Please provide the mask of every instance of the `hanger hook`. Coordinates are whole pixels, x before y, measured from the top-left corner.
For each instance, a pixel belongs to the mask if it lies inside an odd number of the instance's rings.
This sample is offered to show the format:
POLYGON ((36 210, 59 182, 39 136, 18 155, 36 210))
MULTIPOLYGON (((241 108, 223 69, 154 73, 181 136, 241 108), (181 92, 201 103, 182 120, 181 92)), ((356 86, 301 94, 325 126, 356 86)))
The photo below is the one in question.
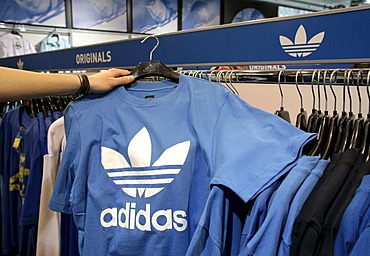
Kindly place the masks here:
POLYGON ((150 35, 146 37, 140 42, 143 43, 147 40, 147 39, 151 37, 155 38, 157 42, 155 46, 153 48, 150 53, 150 57, 149 60, 152 61, 153 53, 157 48, 159 45, 159 40, 157 36, 153 35, 150 35))
POLYGON ((285 83, 286 81, 285 71, 284 70, 280 70, 278 76, 278 84, 281 97, 281 107, 282 109, 284 105, 283 102, 283 98, 284 98, 281 86, 281 76, 284 72, 284 81, 285 83))
POLYGON ((313 100, 313 106, 312 108, 314 111, 315 107, 315 103, 316 99, 314 89, 314 85, 313 87, 315 76, 318 71, 319 70, 315 69, 312 74, 311 81, 311 89, 313 100))
POLYGON ((302 79, 302 84, 304 84, 304 80, 301 68, 300 71, 299 69, 296 73, 295 80, 296 84, 296 88, 299 94, 300 98, 301 106, 301 110, 303 110, 304 106, 303 101, 303 97, 300 90, 298 86, 298 75, 299 73, 302 79))
POLYGON ((238 96, 239 96, 239 92, 238 91, 234 86, 232 82, 232 74, 234 73, 236 74, 235 70, 229 70, 231 71, 227 72, 228 76, 228 82, 230 86, 231 87, 234 94, 238 96))
POLYGON ((350 101, 350 113, 354 112, 352 110, 352 98, 350 90, 350 76, 351 78, 352 84, 354 79, 352 70, 349 70, 348 75, 347 86, 347 90, 350 101))
MULTIPOLYGON (((319 71, 318 69, 317 78, 317 85, 318 101, 318 111, 321 111, 321 98, 320 83, 320 77, 322 77, 323 76, 320 69, 319 71)), ((323 80, 325 79, 324 77, 323 80)))
POLYGON ((357 85, 356 83, 358 97, 359 103, 359 113, 357 114, 362 115, 361 108, 362 103, 362 99, 361 97, 359 85, 360 83, 360 76, 361 78, 361 83, 363 83, 363 71, 364 70, 360 69, 357 74, 357 85))
POLYGON ((339 68, 336 69, 331 73, 329 82, 329 86, 333 95, 334 99, 334 109, 333 109, 336 113, 337 99, 334 89, 332 87, 333 76, 335 75, 335 84, 337 81, 337 74, 339 70, 339 68))
POLYGON ((323 86, 325 98, 325 112, 329 111, 328 110, 328 100, 326 88, 326 81, 327 73, 330 72, 326 69, 325 69, 323 77, 323 86))

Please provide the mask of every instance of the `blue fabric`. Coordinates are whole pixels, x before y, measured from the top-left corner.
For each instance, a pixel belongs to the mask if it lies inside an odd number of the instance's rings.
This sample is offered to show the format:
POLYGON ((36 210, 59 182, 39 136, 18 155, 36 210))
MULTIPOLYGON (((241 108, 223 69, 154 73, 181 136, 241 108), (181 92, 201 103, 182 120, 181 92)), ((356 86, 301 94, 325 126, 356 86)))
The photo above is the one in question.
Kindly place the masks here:
POLYGON ((244 226, 242 231, 242 235, 240 245, 241 249, 245 247, 250 240, 256 233, 263 223, 265 219, 267 213, 268 205, 270 201, 270 198, 272 194, 277 188, 281 181, 279 179, 269 187, 259 194, 253 203, 252 209, 246 218, 244 226))
POLYGON ((37 52, 41 52, 52 51, 61 49, 65 49, 70 48, 70 43, 59 35, 54 33, 49 35, 36 45, 36 47, 35 47, 37 52))
POLYGON ((301 210, 304 203, 315 186, 323 174, 325 169, 329 163, 329 160, 320 159, 317 164, 309 175, 305 180, 299 189, 294 197, 289 209, 288 217, 287 218, 279 248, 278 255, 282 256, 285 255, 290 255, 290 250, 292 242, 292 235, 294 223, 295 220, 301 210))
POLYGON ((360 235, 353 248, 353 249, 349 255, 352 256, 368 255, 369 254, 370 244, 370 227, 367 227, 360 235))
POLYGON ((31 118, 25 108, 18 108, 8 112, 4 121, 4 125, 1 132, 3 137, 4 158, 5 160, 1 171, 3 176, 3 185, 8 188, 3 190, 3 223, 5 223, 3 231, 3 254, 19 251, 19 255, 35 255, 35 251, 39 206, 39 199, 41 187, 42 167, 42 154, 43 144, 46 134, 42 132, 45 126, 42 113, 36 118, 31 118), (18 148, 13 148, 13 142, 18 133, 21 137, 21 141, 18 148))
POLYGON ((136 82, 128 89, 119 87, 106 94, 93 94, 82 97, 70 104, 65 111, 65 126, 67 142, 50 205, 52 209, 72 213, 78 229, 81 255, 135 254, 140 255, 153 254, 184 255, 197 227, 210 192, 210 186, 214 185, 227 187, 246 203, 282 176, 286 168, 300 156, 303 145, 316 136, 302 131, 274 115, 252 107, 222 86, 208 81, 181 75, 179 83, 169 81, 151 82, 136 82))
POLYGON ((53 121, 55 121, 61 117, 63 116, 61 111, 55 111, 54 113, 53 111, 52 118, 53 116, 53 121))
POLYGON ((369 205, 366 210, 361 221, 359 228, 359 233, 360 233, 370 225, 370 205, 369 205))
POLYGON ((19 248, 19 229, 19 221, 16 216, 20 216, 21 206, 20 192, 14 189, 9 189, 11 184, 15 184, 9 179, 19 172, 19 155, 17 151, 12 148, 14 140, 19 130, 19 109, 15 109, 5 113, 3 120, 0 126, 0 148, 5 149, 1 151, 0 157, 1 161, 0 171, 3 178, 2 204, 2 222, 3 226, 2 231, 2 244, 3 254, 9 254, 17 252, 19 248))
POLYGON ((209 213, 213 212, 217 214, 203 214, 200 220, 198 227, 195 232, 192 240, 188 248, 186 255, 237 255, 239 251, 240 240, 240 236, 242 228, 243 218, 248 206, 238 197, 226 188, 221 186, 213 186, 209 195, 204 212, 209 213))
POLYGON ((61 251, 60 255, 63 256, 79 256, 78 239, 78 231, 75 224, 73 220, 73 216, 70 214, 61 213, 61 251))
POLYGON ((370 213, 369 207, 370 205, 370 175, 368 175, 363 177, 362 181, 359 187, 356 191, 356 193, 350 204, 348 206, 342 218, 341 225, 335 240, 334 249, 334 255, 349 255, 352 250, 354 245, 360 234, 360 225, 367 211, 370 213))
POLYGON ((285 223, 288 213, 291 201, 303 182, 308 176, 319 160, 319 157, 303 156, 298 159, 296 166, 293 167, 277 189, 275 196, 272 200, 271 204, 271 208, 269 208, 264 222, 252 239, 248 243, 246 247, 241 250, 240 255, 276 255, 285 223))

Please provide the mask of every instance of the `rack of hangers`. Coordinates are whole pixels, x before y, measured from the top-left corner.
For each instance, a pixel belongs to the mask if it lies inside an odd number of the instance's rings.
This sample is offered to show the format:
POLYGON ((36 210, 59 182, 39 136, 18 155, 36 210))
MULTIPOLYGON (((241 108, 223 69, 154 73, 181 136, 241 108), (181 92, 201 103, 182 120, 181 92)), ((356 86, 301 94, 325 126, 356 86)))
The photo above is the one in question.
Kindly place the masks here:
POLYGON ((334 153, 343 152, 350 148, 360 148, 362 154, 367 154, 370 159, 369 147, 370 111, 370 69, 326 69, 265 71, 231 70, 192 70, 180 71, 185 75, 192 76, 217 82, 222 84, 235 94, 239 94, 237 85, 244 84, 245 87, 249 84, 273 84, 278 85, 280 97, 280 108, 274 113, 289 122, 291 122, 289 113, 284 106, 284 95, 283 91, 285 86, 294 86, 299 97, 300 107, 296 119, 295 126, 305 131, 310 132, 318 133, 318 138, 309 147, 307 154, 312 155, 321 155, 323 159, 327 159, 334 153), (301 91, 303 88, 310 89, 311 93, 312 105, 311 113, 308 113, 307 109, 304 105, 304 99, 308 101, 307 92, 304 97, 301 91), (329 109, 329 97, 331 97, 330 103, 332 103, 331 112, 329 109), (341 109, 337 106, 341 104, 341 109), (367 109, 363 107, 367 105, 367 109), (357 107, 357 111, 353 110, 357 107), (341 94, 342 101, 339 94, 341 94))
POLYGON ((32 117, 36 117, 38 113, 42 113, 46 116, 51 115, 55 112, 63 112, 67 105, 77 97, 77 95, 65 95, 61 96, 50 96, 42 98, 37 98, 12 102, 0 102, 0 118, 7 112, 13 109, 21 106, 27 108, 29 112, 32 117))

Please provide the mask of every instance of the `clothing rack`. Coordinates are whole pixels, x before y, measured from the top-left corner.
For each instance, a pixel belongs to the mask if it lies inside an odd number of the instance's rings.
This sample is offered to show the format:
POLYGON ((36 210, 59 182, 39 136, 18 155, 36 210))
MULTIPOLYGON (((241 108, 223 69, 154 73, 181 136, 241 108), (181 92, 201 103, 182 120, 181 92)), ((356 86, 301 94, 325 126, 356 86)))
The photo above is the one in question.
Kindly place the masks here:
MULTIPOLYGON (((363 26, 370 23, 370 6, 364 6, 333 10, 287 17, 258 20, 158 35, 161 44, 154 53, 153 59, 159 59, 169 66, 174 67, 196 67, 230 65, 292 65, 343 64, 366 63, 370 62, 369 31, 364 30, 363 26)), ((25 70, 41 71, 80 70, 84 69, 95 70, 113 67, 134 68, 138 63, 149 59, 149 53, 154 44, 149 41, 141 45, 142 38, 135 38, 108 43, 79 47, 51 52, 34 54, 1 59, 0 65, 14 68, 18 67, 17 63, 22 63, 25 70)))

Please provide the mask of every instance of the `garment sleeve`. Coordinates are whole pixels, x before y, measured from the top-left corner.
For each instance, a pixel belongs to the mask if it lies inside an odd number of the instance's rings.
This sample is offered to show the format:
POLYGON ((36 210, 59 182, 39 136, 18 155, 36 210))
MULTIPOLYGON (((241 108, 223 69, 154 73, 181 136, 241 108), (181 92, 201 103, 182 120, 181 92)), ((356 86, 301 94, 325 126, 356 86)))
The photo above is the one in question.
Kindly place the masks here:
POLYGON ((78 121, 76 118, 72 107, 67 107, 65 114, 64 121, 66 137, 66 145, 62 160, 59 168, 53 192, 51 199, 49 203, 49 208, 52 210, 70 214, 72 211, 70 203, 70 200, 72 185, 74 181, 75 173, 80 155, 80 143, 79 126, 78 121))
POLYGON ((239 197, 236 197, 234 193, 225 187, 213 186, 207 201, 201 218, 189 245, 186 255, 238 255, 240 241, 243 224, 244 213, 247 212, 249 206, 243 203, 239 197))
POLYGON ((289 170, 288 166, 293 164, 301 155, 303 146, 310 140, 314 138, 315 134, 307 133, 302 131, 291 124, 272 114, 253 107, 235 95, 229 93, 224 103, 219 112, 215 127, 213 133, 211 155, 211 167, 214 172, 214 176, 211 181, 211 185, 222 185, 228 187, 246 202, 257 195, 261 191, 267 187, 289 170))

